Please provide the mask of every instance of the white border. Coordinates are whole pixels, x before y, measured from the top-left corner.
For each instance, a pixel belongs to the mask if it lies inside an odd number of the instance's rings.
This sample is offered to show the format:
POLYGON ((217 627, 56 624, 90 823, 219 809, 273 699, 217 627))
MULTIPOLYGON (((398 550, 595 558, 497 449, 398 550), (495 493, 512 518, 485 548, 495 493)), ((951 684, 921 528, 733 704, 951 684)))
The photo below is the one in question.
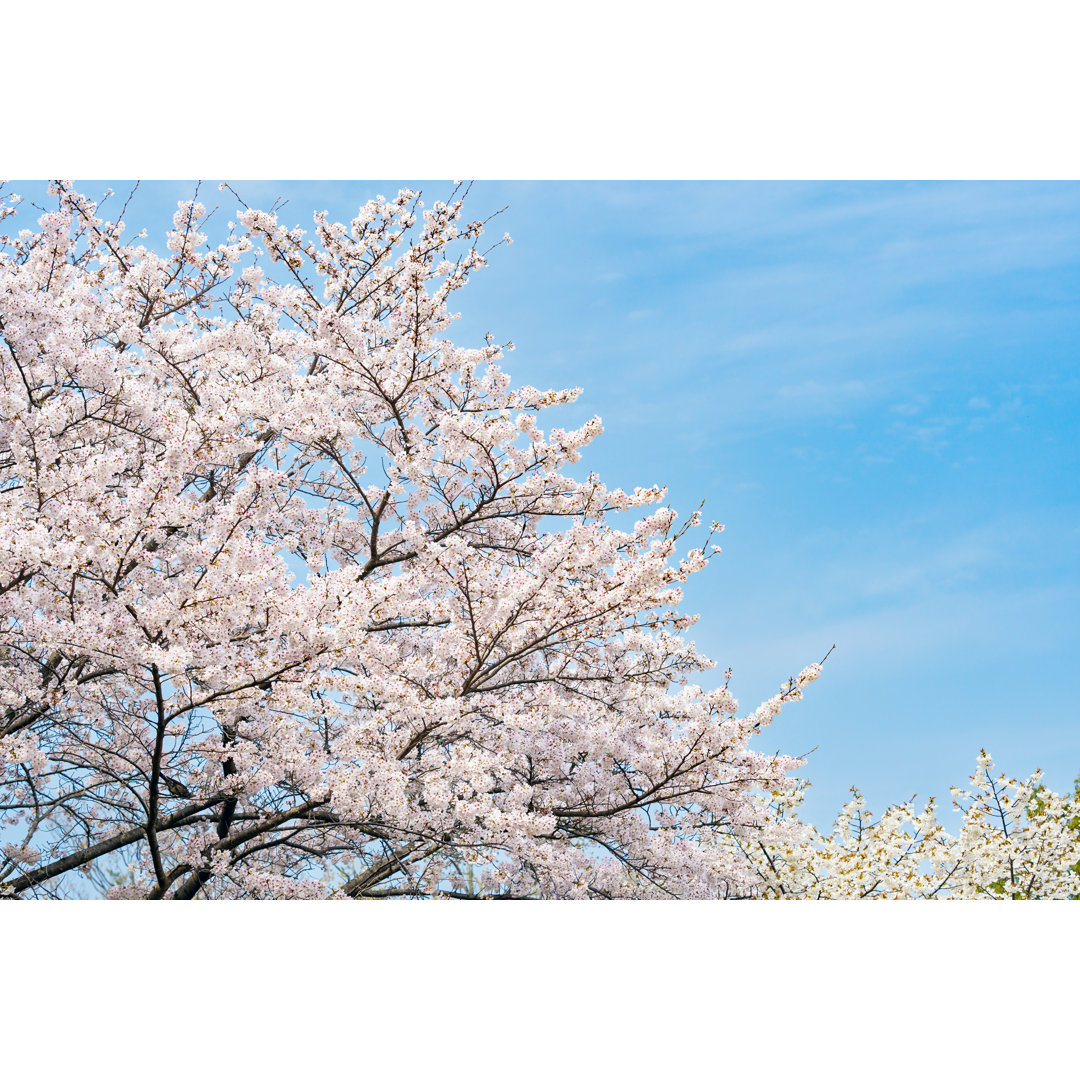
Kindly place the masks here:
POLYGON ((773 179, 1076 178, 1080 170, 1073 112, 1080 95, 1075 6, 1056 0, 1030 0, 1022 6, 997 0, 910 0, 902 5, 841 0, 634 4, 627 0, 551 0, 543 5, 421 0, 406 5, 310 2, 290 8, 197 0, 180 6, 106 1, 97 6, 15 7, 5 14, 4 172, 20 180, 66 170, 84 176, 226 174, 241 178, 459 174, 504 179, 687 178, 773 179))

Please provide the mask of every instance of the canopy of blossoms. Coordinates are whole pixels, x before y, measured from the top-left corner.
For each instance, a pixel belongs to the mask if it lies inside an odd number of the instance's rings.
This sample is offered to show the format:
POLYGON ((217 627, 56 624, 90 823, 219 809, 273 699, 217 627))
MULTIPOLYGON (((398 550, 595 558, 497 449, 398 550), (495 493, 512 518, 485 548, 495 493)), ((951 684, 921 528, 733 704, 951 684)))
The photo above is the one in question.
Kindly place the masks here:
MULTIPOLYGON (((679 558, 674 514, 659 487, 613 490, 571 468, 602 428, 595 418, 576 430, 538 427, 539 414, 578 395, 513 385, 494 342, 468 349, 452 344, 450 298, 485 261, 478 245, 484 223, 463 218, 464 188, 426 209, 413 191, 368 203, 346 224, 316 214, 310 234, 283 226, 274 213, 242 208, 219 243, 208 242, 208 211, 198 202, 181 203, 160 254, 66 182, 53 184, 55 207, 3 240, 0 265, 0 891, 9 896, 230 897, 719 897, 748 894, 760 885, 760 863, 745 856, 756 838, 788 835, 769 806, 793 790, 794 758, 756 753, 748 742, 821 671, 813 664, 756 710, 741 716, 726 687, 705 692, 690 680, 712 665, 681 635, 695 620, 679 612, 680 585, 718 550, 707 540, 679 558), (640 520, 620 530, 611 515, 631 512, 640 520)), ((0 211, 8 226, 25 224, 14 197, 0 211)))

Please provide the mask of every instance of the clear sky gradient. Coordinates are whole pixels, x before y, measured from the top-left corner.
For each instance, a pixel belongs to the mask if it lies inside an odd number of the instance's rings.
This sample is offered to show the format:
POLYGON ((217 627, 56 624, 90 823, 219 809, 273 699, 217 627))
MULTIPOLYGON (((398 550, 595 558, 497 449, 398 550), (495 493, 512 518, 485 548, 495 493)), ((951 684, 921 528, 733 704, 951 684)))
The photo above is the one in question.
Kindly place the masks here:
MULTIPOLYGON (((688 586, 686 609, 702 614, 691 634, 708 656, 736 672, 732 688, 748 710, 836 643, 822 678, 765 733, 763 749, 813 753, 802 774, 813 782, 806 816, 824 826, 856 783, 875 809, 916 793, 948 803, 948 787, 965 782, 983 745, 1011 775, 1043 767, 1052 786, 1065 788, 1080 769, 1080 718, 1073 692, 1080 639, 1080 489, 1078 485, 1080 185, 1071 183, 481 183, 470 194, 472 217, 509 206, 490 228, 514 237, 456 299, 458 344, 477 345, 484 331, 518 346, 506 362, 518 382, 586 388, 576 406, 546 414, 561 427, 599 413, 606 431, 584 458, 612 486, 667 484, 671 504, 685 517, 705 498, 704 518, 724 521, 723 554, 688 586)), ((287 197, 282 223, 310 227, 313 208, 346 221, 365 198, 406 185, 443 198, 451 185, 415 181, 235 183, 252 206, 287 197)), ((178 198, 191 198, 191 183, 144 184, 131 222, 150 225, 154 245, 178 198)), ((228 215, 232 203, 210 183, 199 197, 228 215)))
POLYGON ((692 632, 706 653, 735 671, 734 689, 747 708, 774 691, 781 679, 838 646, 804 702, 785 711, 764 738, 787 752, 817 747, 804 772, 813 782, 806 813, 823 825, 856 783, 876 808, 916 792, 948 801, 948 786, 965 782, 982 745, 1011 773, 1042 767, 1059 790, 1080 770, 1080 715, 1072 691, 1080 642, 1080 488, 1077 481, 1080 390, 1080 184, 666 184, 481 185, 474 202, 509 207, 504 222, 516 242, 460 301, 470 326, 514 339, 523 379, 583 384, 579 411, 602 416, 606 432, 588 461, 616 484, 666 482, 673 506, 687 514, 705 497, 707 517, 725 522, 724 554, 687 588, 687 606, 703 616, 692 632))

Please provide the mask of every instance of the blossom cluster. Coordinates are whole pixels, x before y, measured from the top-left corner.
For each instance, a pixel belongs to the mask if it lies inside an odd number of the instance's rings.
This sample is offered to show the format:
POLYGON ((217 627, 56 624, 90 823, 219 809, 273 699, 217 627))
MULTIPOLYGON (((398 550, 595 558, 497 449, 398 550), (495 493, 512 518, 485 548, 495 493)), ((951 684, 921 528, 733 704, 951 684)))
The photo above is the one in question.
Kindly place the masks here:
POLYGON ((748 895, 780 899, 915 899, 1075 899, 1080 897, 1080 781, 1073 793, 1064 796, 1047 789, 1039 772, 1024 781, 994 773, 991 757, 982 750, 969 789, 953 789, 954 809, 961 819, 954 836, 940 823, 933 798, 920 809, 913 800, 891 806, 876 819, 857 790, 838 815, 831 833, 824 834, 797 819, 800 791, 775 801, 773 825, 753 843, 740 846, 757 871, 758 880, 748 895))
POLYGON ((148 898, 338 896, 721 897, 753 889, 758 869, 738 849, 770 822, 769 800, 792 792, 796 758, 754 752, 749 741, 821 671, 814 664, 758 709, 742 716, 726 687, 706 692, 691 680, 714 665, 680 635, 694 620, 679 610, 681 585, 720 549, 707 543, 679 555, 680 530, 659 486, 609 490, 594 474, 577 479, 570 468, 602 430, 598 417, 571 431, 537 424, 544 410, 574 401, 579 391, 515 387, 493 340, 465 349, 449 341, 452 297, 485 262, 484 222, 464 219, 465 187, 426 208, 415 191, 370 201, 346 224, 317 213, 309 233, 268 211, 240 208, 220 243, 210 241, 212 211, 195 199, 180 204, 159 254, 66 181, 52 185, 55 208, 0 241, 0 821, 0 889, 11 895, 76 895, 83 886, 148 898), (628 532, 614 527, 612 514, 645 514, 628 532))

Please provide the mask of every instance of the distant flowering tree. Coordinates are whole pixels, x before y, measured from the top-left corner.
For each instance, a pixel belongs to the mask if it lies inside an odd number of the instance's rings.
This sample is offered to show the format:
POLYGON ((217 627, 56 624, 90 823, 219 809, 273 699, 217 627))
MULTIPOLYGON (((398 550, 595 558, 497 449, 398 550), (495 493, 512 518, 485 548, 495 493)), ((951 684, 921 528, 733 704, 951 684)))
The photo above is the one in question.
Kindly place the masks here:
POLYGON ((681 584, 716 552, 709 539, 678 560, 673 511, 657 508, 624 532, 609 517, 663 501, 664 489, 609 490, 594 476, 574 480, 567 469, 602 428, 541 431, 536 414, 579 393, 511 386, 496 345, 466 350, 449 342, 449 298, 485 260, 476 245, 484 223, 462 219, 464 188, 426 210, 412 191, 367 203, 347 225, 317 213, 311 238, 267 212, 243 208, 220 244, 207 243, 205 207, 181 203, 162 254, 124 239, 124 225, 64 182, 36 226, 3 238, 0 271, 0 892, 9 896, 228 897, 718 897, 747 894, 759 879, 759 864, 744 856, 758 835, 784 836, 768 805, 792 790, 794 758, 753 753, 747 742, 821 671, 813 664, 757 710, 741 718, 726 687, 705 693, 688 679, 711 665, 678 635, 695 621, 677 611, 681 584))
POLYGON ((983 750, 969 791, 954 789, 955 808, 963 815, 958 835, 950 835, 938 821, 932 798, 920 811, 912 801, 891 806, 876 821, 857 792, 840 813, 831 834, 825 835, 798 821, 793 812, 799 801, 799 793, 777 799, 776 811, 790 831, 778 842, 763 837, 743 848, 758 870, 759 882, 751 894, 778 899, 841 898, 1077 899, 1080 895, 1080 781, 1071 795, 1063 796, 1046 789, 1038 772, 1026 781, 992 775, 992 759, 983 750))

